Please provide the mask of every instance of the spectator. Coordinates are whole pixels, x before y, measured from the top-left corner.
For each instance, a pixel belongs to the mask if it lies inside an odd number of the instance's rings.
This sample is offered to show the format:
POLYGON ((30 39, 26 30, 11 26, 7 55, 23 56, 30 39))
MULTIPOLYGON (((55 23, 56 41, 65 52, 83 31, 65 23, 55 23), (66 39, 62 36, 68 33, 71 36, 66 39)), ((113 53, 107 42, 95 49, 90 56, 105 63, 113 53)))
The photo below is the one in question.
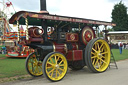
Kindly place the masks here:
POLYGON ((6 47, 2 47, 2 54, 6 54, 6 47))
POLYGON ((123 44, 122 42, 118 42, 118 43, 120 54, 122 54, 122 50, 123 44))

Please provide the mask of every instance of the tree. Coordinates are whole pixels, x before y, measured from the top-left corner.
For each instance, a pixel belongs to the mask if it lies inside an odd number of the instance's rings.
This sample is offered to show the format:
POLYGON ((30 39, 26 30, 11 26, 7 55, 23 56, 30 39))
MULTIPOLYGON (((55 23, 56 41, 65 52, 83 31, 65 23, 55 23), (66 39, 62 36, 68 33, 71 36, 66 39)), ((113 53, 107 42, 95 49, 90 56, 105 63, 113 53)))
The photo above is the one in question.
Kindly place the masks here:
POLYGON ((114 9, 112 11, 112 22, 116 24, 115 28, 114 26, 113 29, 115 31, 126 31, 127 30, 128 32, 128 21, 127 8, 122 2, 121 0, 119 3, 114 5, 114 9))

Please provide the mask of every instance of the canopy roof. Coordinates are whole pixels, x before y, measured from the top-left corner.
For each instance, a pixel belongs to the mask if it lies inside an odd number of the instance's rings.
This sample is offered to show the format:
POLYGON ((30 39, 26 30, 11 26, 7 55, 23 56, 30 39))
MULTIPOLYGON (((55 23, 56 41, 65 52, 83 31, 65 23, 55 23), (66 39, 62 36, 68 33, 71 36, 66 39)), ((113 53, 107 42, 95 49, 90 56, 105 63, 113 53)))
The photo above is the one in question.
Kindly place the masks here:
POLYGON ((24 25, 25 23, 25 18, 28 18, 28 24, 30 25, 34 25, 41 26, 41 20, 47 19, 47 24, 50 26, 54 26, 56 24, 65 24, 69 22, 71 24, 73 24, 73 26, 77 25, 78 27, 78 24, 86 24, 99 25, 112 26, 116 26, 116 24, 109 22, 94 20, 82 18, 72 17, 65 16, 55 15, 50 14, 46 13, 29 12, 27 11, 20 11, 16 13, 10 18, 9 23, 12 24, 16 24, 17 21, 19 21, 19 25, 20 24, 24 25))
POLYGON ((108 32, 108 34, 128 34, 128 31, 111 31, 113 32, 108 32))

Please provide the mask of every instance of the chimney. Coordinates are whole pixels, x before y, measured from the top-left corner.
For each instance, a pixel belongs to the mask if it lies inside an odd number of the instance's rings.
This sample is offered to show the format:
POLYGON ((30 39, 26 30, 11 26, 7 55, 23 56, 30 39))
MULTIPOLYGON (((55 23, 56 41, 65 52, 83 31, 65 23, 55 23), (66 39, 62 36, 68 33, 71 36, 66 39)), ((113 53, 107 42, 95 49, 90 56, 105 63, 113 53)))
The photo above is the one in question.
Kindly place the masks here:
POLYGON ((40 11, 47 11, 46 6, 46 0, 40 0, 40 11))
MULTIPOLYGON (((42 26, 42 27, 44 30, 44 35, 43 33, 44 37, 43 35, 44 41, 45 42, 49 41, 48 40, 47 29, 47 20, 41 20, 42 26)), ((49 14, 46 8, 46 0, 40 0, 40 13, 47 14, 49 14)))

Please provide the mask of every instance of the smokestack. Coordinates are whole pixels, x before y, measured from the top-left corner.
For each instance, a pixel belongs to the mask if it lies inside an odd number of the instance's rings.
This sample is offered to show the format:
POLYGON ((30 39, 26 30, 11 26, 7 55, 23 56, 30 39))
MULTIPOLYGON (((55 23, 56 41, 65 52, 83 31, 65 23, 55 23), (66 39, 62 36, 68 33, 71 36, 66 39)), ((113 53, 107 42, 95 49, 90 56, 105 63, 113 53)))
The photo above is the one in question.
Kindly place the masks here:
MULTIPOLYGON (((47 32, 47 20, 41 20, 42 26, 42 27, 44 30, 44 34, 43 39, 44 37, 44 42, 47 42, 48 41, 47 32)), ((40 0, 40 13, 47 14, 49 14, 46 8, 46 0, 40 0)))
POLYGON ((46 6, 46 0, 40 0, 40 11, 47 11, 46 6))

